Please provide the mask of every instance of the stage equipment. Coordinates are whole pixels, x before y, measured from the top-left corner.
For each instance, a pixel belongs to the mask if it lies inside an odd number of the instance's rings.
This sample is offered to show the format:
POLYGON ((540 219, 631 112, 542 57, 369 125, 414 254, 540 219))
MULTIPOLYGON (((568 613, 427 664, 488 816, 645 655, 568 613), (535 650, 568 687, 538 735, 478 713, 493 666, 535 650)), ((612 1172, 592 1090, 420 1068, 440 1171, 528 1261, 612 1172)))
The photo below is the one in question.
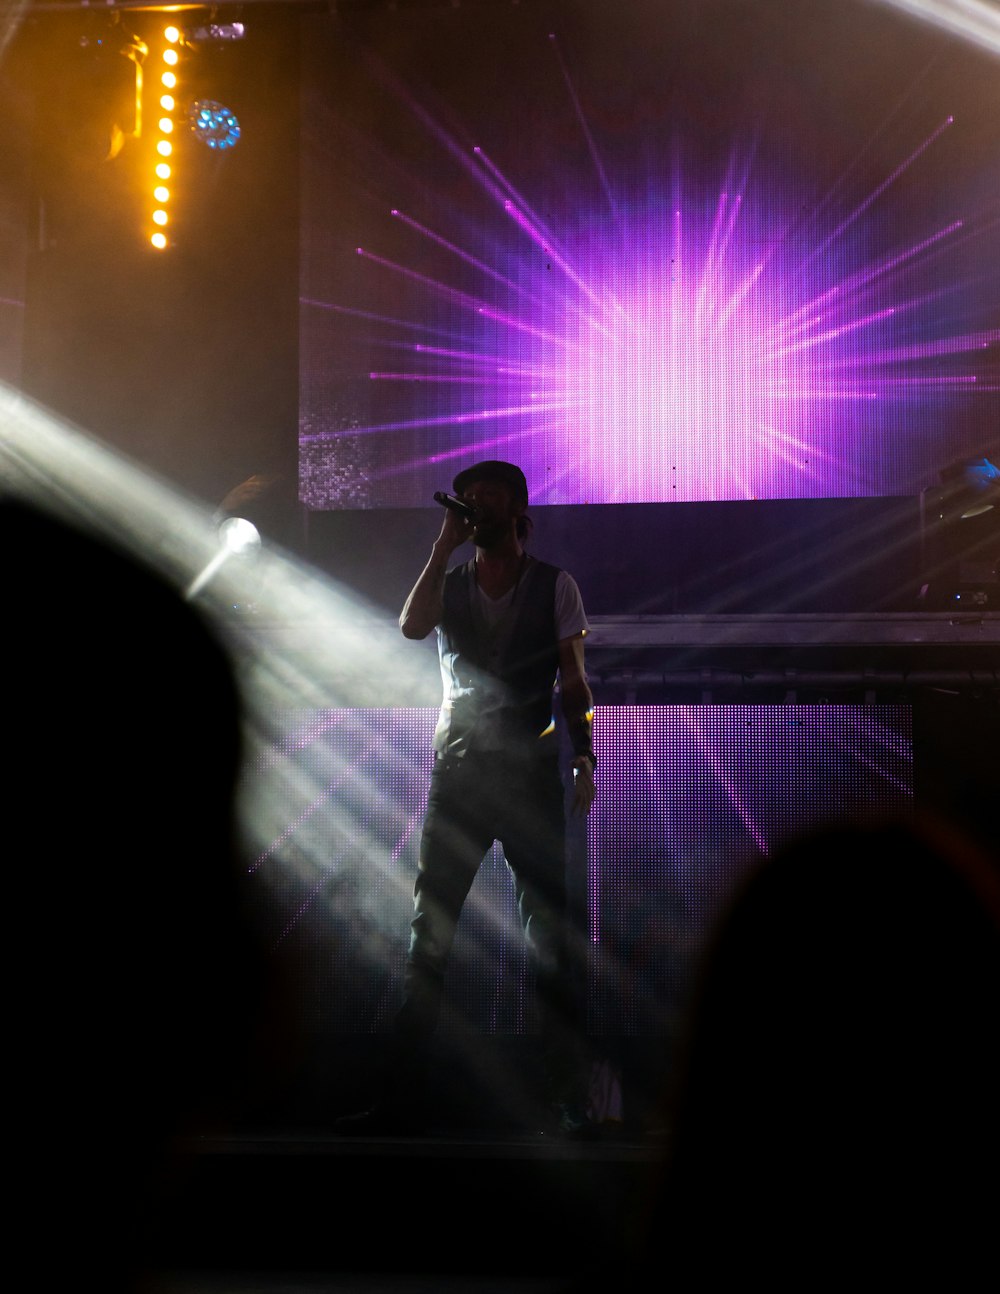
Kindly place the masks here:
POLYGON ((34 180, 39 196, 39 247, 43 251, 49 244, 86 241, 94 228, 109 232, 118 223, 126 205, 129 168, 126 160, 142 130, 142 68, 148 53, 146 43, 121 23, 120 17, 93 14, 76 23, 57 25, 36 52, 39 72, 33 115, 34 180))
POLYGON ((210 149, 222 150, 234 147, 240 138, 241 130, 238 120, 232 110, 213 100, 200 99, 192 102, 188 109, 187 114, 191 129, 198 140, 210 149))
POLYGON ((245 35, 245 25, 239 21, 231 23, 210 23, 184 28, 183 38, 186 43, 193 46, 204 45, 223 45, 232 43, 243 39, 245 35))
POLYGON ((961 513, 961 519, 965 520, 982 514, 1000 505, 1000 469, 986 457, 963 464, 961 468, 962 489, 967 497, 961 513))
POLYGON ((105 162, 116 158, 127 141, 141 136, 142 124, 143 65, 149 49, 142 39, 118 25, 101 25, 96 28, 90 26, 79 39, 80 68, 89 70, 82 74, 103 100, 98 111, 104 113, 106 118, 99 126, 99 138, 91 137, 87 143, 95 143, 105 162), (121 58, 132 64, 131 70, 122 66, 121 58))
POLYGON ((953 462, 939 472, 939 485, 921 492, 922 567, 924 577, 919 600, 931 609, 961 608, 997 610, 1000 606, 1000 468, 996 467, 997 452, 953 462))
POLYGON ((171 138, 175 127, 176 99, 173 92, 177 89, 180 58, 178 48, 181 42, 181 32, 175 25, 167 25, 162 32, 163 47, 160 52, 160 69, 159 84, 152 93, 157 95, 156 107, 158 112, 152 168, 153 176, 151 221, 155 228, 150 232, 149 241, 156 250, 164 250, 171 244, 166 228, 170 222, 169 206, 172 191, 162 182, 172 177, 172 163, 166 159, 174 158, 174 146, 171 138))
POLYGON ((260 534, 252 522, 240 517, 228 517, 218 525, 219 551, 190 584, 185 595, 188 601, 193 600, 230 559, 239 559, 249 564, 255 561, 262 547, 260 534))
POLYGON ((219 525, 219 535, 222 545, 231 555, 238 556, 252 557, 260 550, 262 543, 260 535, 255 525, 247 519, 239 517, 230 517, 219 525))

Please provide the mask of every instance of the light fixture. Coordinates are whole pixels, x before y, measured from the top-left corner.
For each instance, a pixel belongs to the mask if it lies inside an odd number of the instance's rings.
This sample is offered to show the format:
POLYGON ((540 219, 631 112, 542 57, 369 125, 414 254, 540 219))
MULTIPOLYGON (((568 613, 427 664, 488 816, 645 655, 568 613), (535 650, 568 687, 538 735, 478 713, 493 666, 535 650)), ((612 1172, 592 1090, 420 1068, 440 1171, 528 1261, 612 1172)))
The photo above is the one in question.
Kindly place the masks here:
MULTIPOLYGON (((75 125, 54 127, 63 138, 63 147, 69 155, 79 155, 82 163, 89 165, 115 161, 125 147, 142 136, 143 65, 148 53, 148 46, 121 23, 120 16, 94 12, 87 15, 74 43, 75 51, 71 66, 66 68, 67 80, 62 93, 73 94, 72 87, 86 88, 86 96, 78 95, 74 106, 75 125)), ((63 98, 56 98, 42 108, 42 112, 63 110, 63 98)))
POLYGON ((149 194, 151 204, 149 218, 154 227, 149 234, 149 242, 156 251, 164 251, 170 244, 171 240, 165 231, 170 219, 167 206, 172 195, 163 183, 172 175, 172 167, 165 159, 173 157, 174 147, 171 137, 175 130, 176 99, 172 92, 177 87, 181 58, 182 32, 176 25, 168 24, 161 30, 159 48, 161 63, 166 65, 160 76, 160 86, 154 91, 155 97, 152 102, 158 105, 153 145, 155 149, 149 194))
POLYGON ((215 150, 222 150, 233 147, 239 140, 241 131, 237 116, 228 108, 214 100, 200 99, 195 101, 189 106, 187 115, 193 134, 206 146, 215 150))
POLYGON ((985 455, 958 460, 940 471, 939 514, 942 521, 966 521, 989 512, 1000 505, 1000 469, 985 455))
POLYGON ((965 484, 973 497, 968 508, 963 514, 963 520, 984 513, 1000 506, 1000 469, 985 456, 966 463, 964 473, 965 484))
POLYGON ((261 549, 261 538, 256 526, 245 518, 233 516, 223 521, 218 528, 220 540, 223 546, 233 555, 250 556, 261 549))
POLYGON ((189 600, 195 598, 210 582, 229 560, 237 559, 244 563, 252 562, 259 556, 262 547, 261 538, 256 526, 247 519, 230 515, 219 523, 217 531, 219 543, 218 551, 187 588, 185 596, 189 600))
POLYGON ((995 610, 1000 607, 1000 469, 995 465, 996 451, 957 460, 939 471, 939 484, 921 493, 921 524, 923 584, 920 599, 929 609, 995 610))
POLYGON ((185 29, 183 34, 185 41, 193 45, 216 44, 229 44, 243 39, 245 35, 245 28, 243 23, 239 22, 231 23, 215 23, 203 24, 185 29))

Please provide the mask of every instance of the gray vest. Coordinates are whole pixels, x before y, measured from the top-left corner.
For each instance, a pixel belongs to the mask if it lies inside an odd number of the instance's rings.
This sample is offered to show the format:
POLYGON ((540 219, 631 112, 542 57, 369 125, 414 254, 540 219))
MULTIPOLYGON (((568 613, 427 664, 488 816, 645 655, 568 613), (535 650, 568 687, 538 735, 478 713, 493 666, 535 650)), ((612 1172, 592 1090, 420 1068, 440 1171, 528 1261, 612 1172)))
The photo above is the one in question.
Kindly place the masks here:
POLYGON ((559 664, 555 617, 555 589, 560 570, 529 557, 509 608, 495 628, 487 626, 476 605, 473 560, 449 572, 445 579, 443 616, 437 632, 444 696, 433 745, 438 754, 464 755, 470 750, 498 750, 522 756, 556 751, 551 702, 559 664))

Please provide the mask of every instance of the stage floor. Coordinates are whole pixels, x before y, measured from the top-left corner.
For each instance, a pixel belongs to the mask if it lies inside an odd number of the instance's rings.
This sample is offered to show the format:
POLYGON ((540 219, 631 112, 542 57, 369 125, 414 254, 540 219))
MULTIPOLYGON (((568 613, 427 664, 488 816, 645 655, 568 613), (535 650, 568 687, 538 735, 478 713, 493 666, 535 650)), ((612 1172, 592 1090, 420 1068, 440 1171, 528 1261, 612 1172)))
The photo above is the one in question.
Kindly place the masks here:
POLYGON ((567 1294, 575 1288, 575 1282, 556 1278, 478 1276, 474 1274, 452 1275, 436 1273, 422 1274, 391 1274, 362 1272, 340 1273, 301 1273, 189 1272, 161 1275, 150 1289, 150 1294, 467 1294, 567 1294))
POLYGON ((562 1294, 589 1288, 595 1273, 619 1268, 635 1221, 657 1178, 664 1142, 624 1140, 611 1127, 584 1141, 545 1135, 478 1133, 387 1139, 272 1132, 200 1139, 183 1144, 183 1185, 164 1212, 149 1294, 265 1294, 357 1291, 362 1294, 420 1294, 424 1291, 473 1291, 477 1294, 562 1294))

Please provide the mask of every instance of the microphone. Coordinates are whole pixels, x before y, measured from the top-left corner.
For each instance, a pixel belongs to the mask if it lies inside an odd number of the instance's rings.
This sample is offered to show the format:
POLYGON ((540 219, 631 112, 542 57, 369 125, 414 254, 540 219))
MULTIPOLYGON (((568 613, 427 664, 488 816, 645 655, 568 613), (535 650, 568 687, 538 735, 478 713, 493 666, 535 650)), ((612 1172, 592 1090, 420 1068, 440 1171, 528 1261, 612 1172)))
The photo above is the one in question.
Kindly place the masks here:
POLYGON ((446 508, 457 513, 468 521, 474 521, 477 515, 477 510, 471 505, 453 495, 438 491, 433 494, 434 501, 446 508))

